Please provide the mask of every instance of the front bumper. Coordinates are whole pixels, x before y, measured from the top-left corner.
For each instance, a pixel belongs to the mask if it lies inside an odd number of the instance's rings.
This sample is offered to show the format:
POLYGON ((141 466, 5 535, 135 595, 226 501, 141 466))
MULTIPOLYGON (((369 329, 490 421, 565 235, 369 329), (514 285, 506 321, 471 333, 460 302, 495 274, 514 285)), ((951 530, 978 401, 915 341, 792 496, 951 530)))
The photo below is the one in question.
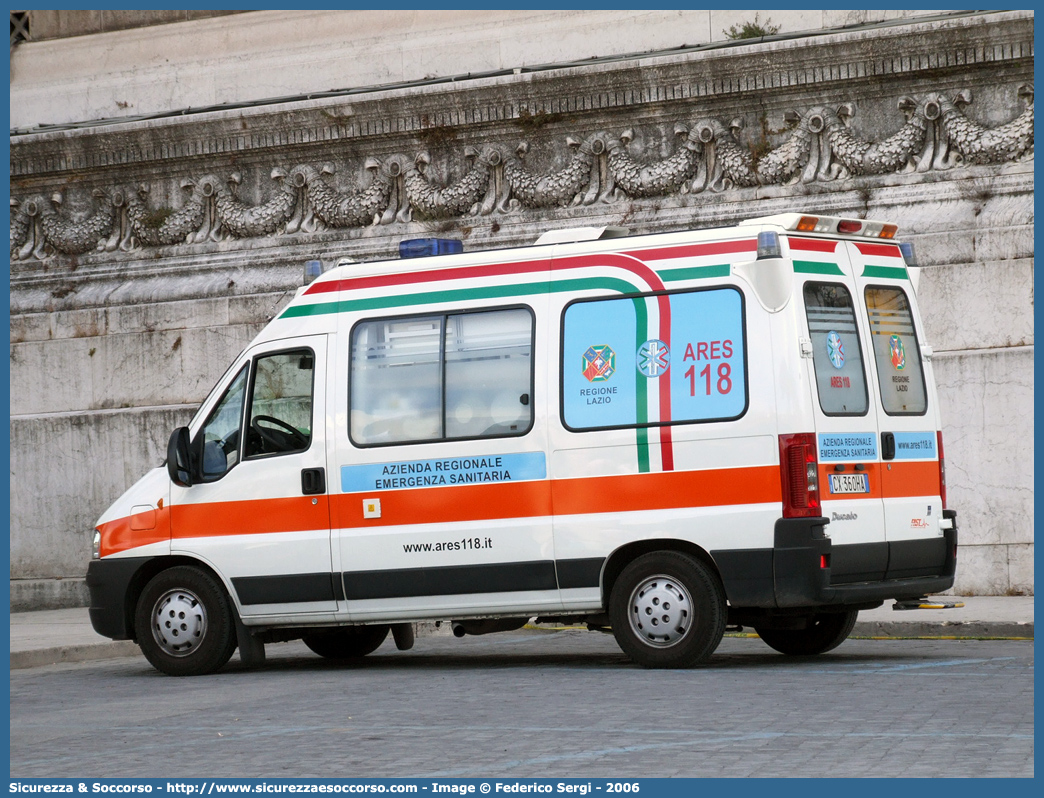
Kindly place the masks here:
POLYGON ((89 563, 86 580, 90 596, 89 616, 93 627, 98 634, 117 640, 133 639, 133 615, 132 588, 137 582, 144 567, 153 557, 130 557, 93 560, 89 563))

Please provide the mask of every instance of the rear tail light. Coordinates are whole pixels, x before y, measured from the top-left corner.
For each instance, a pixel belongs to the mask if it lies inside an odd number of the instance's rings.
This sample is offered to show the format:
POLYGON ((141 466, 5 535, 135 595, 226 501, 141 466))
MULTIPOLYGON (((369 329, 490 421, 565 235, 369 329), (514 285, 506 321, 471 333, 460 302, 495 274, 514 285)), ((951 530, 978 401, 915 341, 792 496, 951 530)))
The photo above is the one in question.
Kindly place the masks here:
POLYGON ((818 482, 818 463, 814 433, 799 433, 779 436, 780 468, 784 518, 818 517, 821 513, 820 506, 820 494, 818 482))
POLYGON ((947 509, 947 493, 945 467, 945 459, 944 454, 942 432, 937 430, 938 463, 939 467, 940 495, 942 500, 943 509, 947 509))

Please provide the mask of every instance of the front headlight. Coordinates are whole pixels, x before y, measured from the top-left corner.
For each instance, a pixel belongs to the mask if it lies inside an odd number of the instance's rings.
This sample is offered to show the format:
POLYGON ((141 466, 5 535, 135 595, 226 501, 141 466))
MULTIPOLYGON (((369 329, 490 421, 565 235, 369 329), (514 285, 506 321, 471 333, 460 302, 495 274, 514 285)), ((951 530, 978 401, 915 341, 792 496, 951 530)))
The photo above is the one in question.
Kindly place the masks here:
POLYGON ((92 559, 100 559, 101 533, 99 529, 96 529, 93 537, 92 548, 92 559))

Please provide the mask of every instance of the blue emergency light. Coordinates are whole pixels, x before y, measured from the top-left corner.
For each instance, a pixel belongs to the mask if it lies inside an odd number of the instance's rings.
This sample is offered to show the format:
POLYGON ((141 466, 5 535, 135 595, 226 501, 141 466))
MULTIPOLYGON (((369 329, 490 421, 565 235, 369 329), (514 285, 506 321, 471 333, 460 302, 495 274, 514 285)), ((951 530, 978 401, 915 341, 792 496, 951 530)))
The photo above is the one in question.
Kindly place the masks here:
POLYGON ((463 246, 461 240, 436 238, 421 238, 401 241, 399 247, 400 258, 412 258, 450 254, 458 254, 463 252, 463 246))

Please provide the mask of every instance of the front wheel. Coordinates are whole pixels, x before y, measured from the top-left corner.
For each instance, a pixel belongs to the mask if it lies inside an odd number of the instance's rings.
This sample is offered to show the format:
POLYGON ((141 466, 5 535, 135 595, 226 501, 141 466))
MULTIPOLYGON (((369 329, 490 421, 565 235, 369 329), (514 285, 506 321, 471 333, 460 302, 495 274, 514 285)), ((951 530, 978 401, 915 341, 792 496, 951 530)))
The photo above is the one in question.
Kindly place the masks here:
POLYGON ((200 675, 216 671, 228 661, 237 646, 231 605, 223 587, 209 574, 193 566, 177 566, 159 573, 147 584, 138 601, 135 616, 135 629, 138 643, 148 661, 161 672, 175 676, 200 675))
POLYGON ((613 633, 620 647, 633 660, 646 668, 688 668, 704 662, 715 650, 723 637, 727 614, 724 591, 716 575, 703 562, 679 552, 659 551, 640 556, 624 568, 612 589, 609 602, 609 614, 613 633))
POLYGON ((369 625, 365 626, 348 627, 306 635, 302 640, 308 648, 322 657, 337 660, 344 660, 361 658, 375 651, 385 640, 391 628, 387 625, 369 625))
POLYGON ((816 614, 811 617, 805 629, 772 629, 755 627, 755 631, 764 642, 772 648, 784 654, 798 656, 824 653, 837 647, 847 639, 855 625, 858 614, 858 610, 850 610, 845 612, 816 614))

